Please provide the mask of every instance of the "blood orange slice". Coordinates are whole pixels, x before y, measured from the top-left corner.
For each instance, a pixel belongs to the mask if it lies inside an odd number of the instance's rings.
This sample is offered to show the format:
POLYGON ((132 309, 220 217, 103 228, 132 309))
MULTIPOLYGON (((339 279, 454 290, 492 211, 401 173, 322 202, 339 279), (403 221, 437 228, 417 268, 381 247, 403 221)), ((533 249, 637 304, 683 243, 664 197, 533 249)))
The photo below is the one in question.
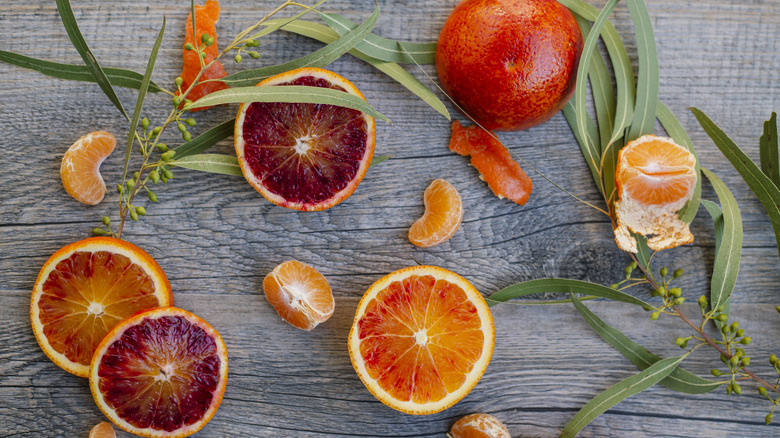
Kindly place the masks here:
POLYGON ((358 306, 348 341, 350 358, 358 375, 368 389, 378 400, 395 409, 411 414, 433 414, 452 406, 468 394, 485 372, 493 352, 495 333, 492 317, 484 298, 468 281, 453 272, 433 266, 416 266, 391 273, 373 284, 364 295, 358 306))
POLYGON ((105 183, 99 171, 100 165, 115 149, 116 141, 113 135, 105 131, 96 131, 83 136, 71 145, 63 157, 60 170, 62 182, 67 193, 80 202, 90 205, 95 205, 100 203, 104 197, 107 190, 105 183))
MULTIPOLYGON (((244 176, 251 185, 267 199, 275 204, 296 210, 315 211, 327 209, 341 202, 352 194, 364 176, 372 159, 375 145, 375 122, 373 117, 356 110, 330 105, 256 102, 241 105, 236 120, 234 136, 236 153, 244 176)), ((346 79, 332 72, 317 68, 300 68, 261 81, 257 86, 274 86, 297 85, 337 89, 364 98, 359 90, 346 79)))
POLYGON ((123 321, 109 332, 95 351, 89 371, 90 388, 96 403, 103 413, 116 425, 127 432, 146 437, 185 437, 197 432, 213 417, 223 398, 227 379, 228 359, 226 347, 219 333, 196 315, 181 309, 166 307, 143 311, 123 321))
POLYGON ((143 250, 125 241, 108 237, 94 237, 65 246, 50 257, 42 268, 35 283, 31 299, 31 316, 32 328, 38 342, 46 355, 57 365, 69 372, 87 378, 90 361, 97 346, 110 329, 129 316, 144 309, 171 305, 173 301, 170 285, 160 266, 143 250))

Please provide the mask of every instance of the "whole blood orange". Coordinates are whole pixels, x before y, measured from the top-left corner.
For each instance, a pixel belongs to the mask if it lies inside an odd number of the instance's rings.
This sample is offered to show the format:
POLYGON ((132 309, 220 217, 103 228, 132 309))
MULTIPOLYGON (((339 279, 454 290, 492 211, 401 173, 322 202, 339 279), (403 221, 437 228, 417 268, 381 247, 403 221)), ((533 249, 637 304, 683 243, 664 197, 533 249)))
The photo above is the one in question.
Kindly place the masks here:
POLYGON ((189 436, 202 428, 213 416, 221 403, 226 385, 228 369, 228 357, 225 345, 219 333, 203 320, 190 312, 172 307, 163 307, 140 312, 125 320, 111 330, 100 343, 92 359, 89 370, 90 389, 98 407, 116 425, 129 433, 152 438, 177 438, 189 436))
MULTIPOLYGON (((236 118, 234 136, 236 153, 243 174, 249 183, 268 200, 283 207, 305 211, 318 211, 332 207, 350 196, 364 177, 373 156, 376 136, 374 118, 357 110, 332 105, 300 103, 266 103, 257 102, 241 104, 236 118)), ((293 85, 330 88, 364 98, 358 89, 345 78, 324 69, 307 67, 286 72, 261 81, 257 86, 279 86, 293 85)))
POLYGON ((461 107, 469 115, 486 128, 492 130, 521 130, 537 125, 549 119, 562 108, 573 94, 583 41, 577 22, 569 10, 554 0, 463 0, 453 11, 445 23, 438 40, 435 58, 439 79, 444 89, 461 107))
POLYGON ((380 279, 368 289, 359 303, 349 336, 348 347, 351 361, 358 375, 371 393, 379 400, 394 409, 411 414, 419 415, 439 412, 455 404, 469 393, 484 373, 492 356, 495 340, 495 329, 490 311, 482 295, 464 278, 450 271, 435 266, 416 266, 393 272, 380 279))
POLYGON ((91 359, 96 348, 108 331, 126 318, 144 309, 173 305, 173 299, 169 282, 159 265, 143 250, 128 242, 110 237, 94 237, 70 244, 55 252, 42 267, 33 288, 30 313, 33 332, 44 353, 57 365, 69 372, 82 377, 87 377, 91 359))

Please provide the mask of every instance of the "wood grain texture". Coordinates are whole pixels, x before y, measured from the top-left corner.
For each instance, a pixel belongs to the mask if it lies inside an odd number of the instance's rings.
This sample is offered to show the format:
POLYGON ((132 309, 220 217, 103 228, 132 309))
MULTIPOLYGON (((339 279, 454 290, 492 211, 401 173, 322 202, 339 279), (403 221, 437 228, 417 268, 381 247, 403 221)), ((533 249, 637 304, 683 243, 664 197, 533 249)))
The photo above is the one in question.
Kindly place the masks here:
MULTIPOLYGON (((493 308, 497 331, 496 353, 483 379, 465 400, 441 414, 421 418, 396 412, 374 400, 358 379, 347 357, 346 338, 358 300, 371 283, 388 272, 420 262, 442 266, 462 274, 486 295, 518 281, 558 275, 609 284, 620 279, 627 259, 615 246, 606 217, 576 202, 530 171, 535 187, 529 203, 522 207, 495 198, 466 160, 447 151, 449 124, 405 89, 357 59, 346 56, 329 66, 355 83, 377 109, 390 117, 394 125, 378 123, 377 154, 394 157, 371 170, 353 196, 332 210, 303 214, 270 205, 240 178, 178 170, 168 186, 158 186, 159 204, 147 206, 148 216, 128 227, 125 237, 155 256, 170 278, 177 306, 196 312, 223 334, 230 354, 230 372, 225 400, 216 416, 197 437, 442 436, 457 418, 476 411, 490 412, 506 423, 514 437, 555 437, 576 411, 601 391, 638 370, 591 331, 571 306, 542 307, 505 304, 493 308), (329 279, 338 303, 333 318, 309 334, 294 329, 281 321, 261 295, 262 279, 277 263, 292 258, 314 265, 329 279), (423 213, 422 192, 433 178, 446 178, 461 192, 465 210, 463 225, 451 240, 431 249, 414 248, 405 237, 409 226, 423 213)), ((68 197, 59 180, 60 159, 69 145, 86 132, 104 128, 125 139, 128 125, 95 84, 59 80, 0 63, 0 310, 0 437, 86 437, 91 426, 104 419, 94 404, 85 381, 64 372, 47 359, 35 342, 28 319, 30 289, 43 262, 62 245, 84 238, 106 212, 116 217, 116 196, 110 192, 102 205, 87 208, 68 197)), ((703 165, 715 171, 733 191, 743 215, 745 235, 740 275, 733 295, 732 313, 755 340, 748 350, 757 373, 772 378, 766 356, 780 350, 780 318, 773 308, 779 303, 780 268, 770 223, 755 197, 697 124, 687 107, 699 106, 757 161, 762 122, 780 108, 780 5, 777 0, 647 0, 657 39, 661 78, 660 96, 689 131, 703 165)), ((742 397, 715 393, 691 397, 658 386, 622 402, 587 427, 582 437, 764 437, 780 435, 780 425, 762 425, 770 405, 747 383, 742 397)), ((188 1, 141 2, 73 0, 74 13, 91 48, 103 65, 142 71, 164 13, 169 26, 152 79, 168 88, 180 70, 180 48, 188 1)), ((548 123, 524 132, 500 134, 509 147, 539 170, 588 201, 598 202, 598 194, 572 135, 561 114, 548 123)), ((0 26, 5 36, 2 49, 60 62, 81 62, 60 23, 54 3, 5 0, 0 5, 0 26)), ((376 33, 391 38, 432 42, 457 0, 384 0, 376 33)), ((652 351, 663 356, 679 354, 673 340, 688 333, 680 322, 665 318, 652 323, 645 313, 622 303, 587 302, 594 312, 652 351)), ((687 271, 679 282, 690 302, 708 290, 715 243, 707 214, 702 211, 692 225, 696 243, 657 254, 653 262, 687 271)), ((322 45, 294 35, 276 32, 263 41, 260 61, 245 60, 241 68, 286 62, 315 50, 322 45)), ((276 5, 276 1, 224 0, 218 29, 223 42, 276 5)), ((329 0, 324 8, 361 22, 373 11, 373 1, 329 0)), ((234 116, 235 107, 222 107, 195 114, 197 134, 234 116)), ((621 2, 611 18, 637 65, 628 9, 621 2)), ((686 368, 703 376, 720 362, 704 347, 683 364, 686 368)), ((123 153, 114 153, 101 167, 109 187, 121 176, 123 153)), ((167 96, 149 95, 144 115, 158 121, 168 109, 167 96)), ((134 106, 135 90, 116 89, 126 108, 134 106)), ((215 146, 216 153, 231 153, 232 139, 215 146)), ((712 188, 705 184, 703 198, 715 200, 712 188)), ((636 289, 635 295, 650 300, 649 290, 636 289)), ((240 70, 231 62, 225 62, 229 73, 240 70)), ((412 65, 407 70, 428 82, 412 65)), ((179 143, 171 132, 166 142, 179 143)))

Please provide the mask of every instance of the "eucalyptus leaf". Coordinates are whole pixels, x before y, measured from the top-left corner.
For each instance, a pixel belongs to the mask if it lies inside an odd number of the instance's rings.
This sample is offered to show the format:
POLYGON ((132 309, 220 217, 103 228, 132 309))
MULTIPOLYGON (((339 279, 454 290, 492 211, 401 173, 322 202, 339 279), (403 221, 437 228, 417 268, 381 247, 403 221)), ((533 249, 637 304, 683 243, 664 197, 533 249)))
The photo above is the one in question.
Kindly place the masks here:
MULTIPOLYGON (((716 242, 716 248, 715 253, 717 262, 717 256, 722 239, 724 226, 723 221, 723 212, 719 205, 709 200, 703 199, 701 202, 712 217, 716 242)), ((726 300, 723 313, 728 316, 730 312, 730 298, 726 300)), ((718 328, 721 329, 724 323, 716 319, 713 321, 718 328)), ((711 288, 715 287, 713 282, 711 288)))
POLYGON ((776 186, 780 187, 780 168, 778 164, 778 139, 777 114, 773 111, 770 119, 764 122, 764 129, 763 134, 760 138, 760 161, 762 170, 776 186))
POLYGON ((198 154, 201 154, 217 143, 233 135, 235 124, 235 117, 212 128, 188 142, 176 148, 176 152, 175 157, 179 159, 185 157, 198 154))
POLYGON ((700 202, 701 196, 701 169, 699 161, 691 140, 687 133, 678 120, 665 104, 658 100, 656 115, 663 128, 672 139, 678 144, 686 148, 693 154, 696 159, 696 163, 695 167, 697 178, 696 184, 692 198, 686 203, 678 213, 679 218, 686 223, 691 223, 696 216, 700 202))
MULTIPOLYGON (((450 115, 443 102, 432 92, 422 84, 419 80, 409 73, 396 63, 388 62, 379 60, 362 53, 356 49, 352 49, 348 53, 366 62, 396 81, 416 95, 425 102, 450 121, 450 115)), ((326 43, 330 43, 338 39, 339 35, 334 31, 326 26, 321 24, 302 20, 296 20, 282 27, 282 30, 288 31, 326 43)), ((271 19, 267 24, 277 24, 271 19)))
POLYGON ((251 86, 262 80, 284 72, 304 67, 323 67, 331 63, 350 50, 368 35, 375 25, 379 16, 379 7, 377 7, 372 15, 363 23, 328 45, 310 54, 292 61, 278 65, 242 71, 228 76, 219 80, 233 86, 251 86))
MULTIPOLYGON (((62 79, 96 83, 96 81, 90 69, 84 65, 77 65, 53 62, 29 57, 16 53, 0 50, 0 61, 15 65, 24 68, 34 70, 46 75, 62 79)), ((140 87, 143 76, 136 72, 123 69, 106 67, 103 70, 110 83, 115 86, 137 89, 140 87)), ((151 81, 149 87, 149 92, 156 93, 164 90, 151 81)))
POLYGON ((489 305, 492 305, 510 300, 511 299, 529 295, 552 292, 565 293, 578 293, 590 295, 641 306, 649 306, 646 302, 625 293, 594 283, 579 280, 556 278, 548 278, 544 279, 539 279, 518 283, 507 287, 493 294, 486 298, 489 305))
POLYGON ((136 131, 138 123, 152 75, 157 57, 162 41, 166 25, 166 21, 163 16, 163 23, 149 57, 146 69, 140 87, 133 115, 130 124, 130 128, 128 134, 128 138, 125 157, 122 181, 126 180, 128 166, 133 143, 137 135, 136 131))
POLYGON ((740 263, 743 238, 742 220, 736 200, 725 184, 713 173, 707 169, 702 170, 714 188, 721 205, 717 212, 710 204, 704 205, 713 217, 716 239, 715 260, 711 280, 711 292, 710 303, 712 308, 716 309, 727 302, 736 282, 740 263))
POLYGON ((634 113, 634 119, 629 130, 627 141, 631 141, 645 134, 652 134, 655 124, 659 85, 659 69, 656 45, 650 18, 644 0, 627 0, 628 7, 633 21, 637 44, 638 58, 638 65, 636 103, 634 113))
POLYGON ((768 215, 773 228, 780 253, 780 190, 751 160, 713 121, 697 108, 691 108, 699 123, 724 155, 736 169, 764 207, 768 215))
POLYGON ((600 192, 604 195, 605 193, 602 180, 600 139, 596 136, 584 135, 588 130, 586 103, 587 86, 586 82, 592 59, 593 53, 597 54, 596 45, 603 26, 608 20, 609 15, 615 7, 619 0, 609 0, 597 17, 585 40, 577 72, 575 91, 573 99, 574 103, 576 126, 582 140, 581 149, 590 168, 600 192))
MULTIPOLYGON (((256 39, 271 33, 296 20, 315 9, 328 0, 321 0, 316 3, 291 17, 282 19, 272 20, 268 20, 263 23, 266 27, 248 38, 246 38, 247 40, 256 39)), ((237 39, 245 37, 245 32, 241 32, 237 37, 237 39)))
POLYGON ((243 176, 240 166, 236 157, 232 155, 214 154, 200 154, 183 157, 169 163, 170 165, 204 172, 238 176, 243 176))
POLYGON ((69 0, 56 0, 57 7, 64 26, 72 43, 81 56, 90 72, 97 83, 109 99, 119 110, 125 118, 129 120, 130 118, 121 103, 104 71, 102 69, 97 60, 89 48, 79 28, 71 7, 69 0))
POLYGON ((635 254, 638 264, 648 271, 651 269, 650 264, 651 255, 649 247, 647 245, 647 241, 646 237, 640 234, 635 233, 631 232, 631 235, 635 238, 637 245, 637 251, 635 254))
POLYGON ((389 122, 388 118, 375 110, 371 105, 359 97, 340 90, 309 86, 285 85, 283 86, 241 87, 231 88, 214 92, 201 98, 189 105, 186 109, 198 108, 229 103, 270 102, 326 104, 354 109, 389 122))
POLYGON ((574 437, 595 418, 625 399, 651 387, 668 376, 681 363, 685 356, 680 356, 660 360, 643 371, 612 386, 595 397, 580 410, 575 416, 564 428, 560 435, 562 437, 574 437))
MULTIPOLYGON (((643 370, 662 359, 627 337, 618 330, 610 326, 586 307, 573 293, 571 297, 572 302, 588 324, 605 340, 639 368, 643 370)), ((684 369, 678 367, 659 383, 675 391, 690 394, 701 394, 710 392, 723 384, 715 382, 696 375, 684 369)))
POLYGON ((372 161, 370 162, 369 167, 373 167, 374 166, 382 163, 390 159, 390 155, 385 155, 383 156, 379 156, 373 157, 372 161))
MULTIPOLYGON (((601 54, 598 50, 594 50, 592 54, 588 72, 588 77, 591 87, 598 125, 600 143, 598 152, 601 157, 608 146, 612 132, 615 115, 615 96, 608 70, 601 54)), ((577 15, 576 17, 584 38, 589 37, 591 26, 590 22, 577 15)))
MULTIPOLYGON (((402 42, 385 38, 371 33, 356 47, 360 52, 377 59, 388 62, 401 63, 434 64, 435 58, 436 43, 420 43, 402 42)), ((323 21, 340 35, 344 35, 356 27, 356 24, 346 18, 336 14, 328 13, 317 11, 323 21)))
POLYGON ((604 190, 602 186, 602 181, 600 169, 600 160, 595 150, 590 146, 598 143, 598 129, 592 119, 587 113, 583 116, 585 119, 586 127, 585 131, 586 135, 582 136, 577 124, 577 112, 573 104, 570 100, 563 108, 563 113, 576 139, 587 164, 590 170, 595 183, 600 192, 604 195, 604 190))

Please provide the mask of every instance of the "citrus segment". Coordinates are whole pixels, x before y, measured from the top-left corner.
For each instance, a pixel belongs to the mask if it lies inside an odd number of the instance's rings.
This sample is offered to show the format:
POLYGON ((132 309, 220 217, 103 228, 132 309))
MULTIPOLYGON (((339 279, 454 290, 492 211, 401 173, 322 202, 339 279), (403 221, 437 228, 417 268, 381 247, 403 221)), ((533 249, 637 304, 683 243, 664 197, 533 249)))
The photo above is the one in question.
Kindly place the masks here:
POLYGON ((219 333, 207 323, 192 313, 172 307, 163 307, 141 312, 127 319, 112 329, 99 345, 92 360, 89 372, 90 389, 99 408, 115 425, 128 432, 147 437, 185 437, 198 431, 212 418, 223 398, 227 378, 228 362, 226 347, 219 333))
MULTIPOLYGON (((183 47, 183 56, 184 62, 181 76, 183 80, 182 91, 186 91, 195 80, 201 69, 201 58, 196 50, 187 50, 184 46, 190 44, 195 47, 197 37, 197 46, 206 52, 206 56, 203 60, 205 66, 214 61, 214 62, 201 76, 198 83, 186 97, 193 102, 210 93, 228 88, 224 82, 218 81, 203 82, 208 80, 219 79, 228 75, 219 60, 215 60, 219 53, 217 45, 217 36, 215 24, 218 20, 220 12, 219 2, 215 0, 209 0, 202 6, 198 5, 194 6, 196 34, 193 37, 192 12, 188 16, 185 28, 185 43, 183 47), (215 40, 207 48, 200 38, 205 32, 215 40)), ((189 110, 197 112, 211 107, 203 107, 189 110)))
POLYGON ((412 225, 409 231, 409 240, 417 246, 426 247, 437 245, 451 238, 460 226, 463 215, 463 207, 461 198, 456 189, 448 182, 442 179, 436 179, 425 190, 424 194, 425 214, 412 225))
POLYGON ((70 146, 63 157, 60 170, 62 182, 67 193, 80 202, 90 205, 95 205, 100 203, 104 197, 107 189, 99 170, 101 163, 114 151, 116 144, 116 138, 111 134, 104 131, 96 131, 83 136, 70 146))
POLYGON ((495 333, 491 314, 482 296, 471 284, 456 274, 441 268, 430 266, 418 266, 400 270, 385 276, 370 287, 359 303, 349 337, 349 350, 352 363, 362 381, 375 397, 390 407, 411 414, 429 414, 441 411, 451 406, 467 395, 483 375, 492 355, 495 333))
POLYGON ((501 199, 507 198, 520 205, 526 204, 532 189, 532 182, 506 148, 488 132, 476 125, 472 125, 464 128, 458 120, 452 123, 452 136, 449 146, 450 150, 464 156, 471 156, 471 163, 480 173, 480 179, 486 181, 495 195, 501 199))
POLYGON ((335 302, 329 285, 325 277, 312 267, 304 263, 292 260, 276 266, 274 270, 265 277, 263 284, 264 293, 269 302, 284 320, 295 327, 305 330, 310 330, 331 317, 335 308, 335 302))
POLYGON ((107 422, 101 422, 94 426, 91 430, 88 438, 115 438, 116 436, 115 432, 111 424, 107 422))
POLYGON ((129 316, 144 309, 172 305, 173 299, 169 283, 160 266, 143 250, 127 242, 109 237, 94 237, 65 246, 50 257, 41 270, 35 283, 31 299, 31 318, 33 331, 43 351, 53 362, 67 371, 82 377, 87 377, 89 365, 96 347, 111 328, 129 316))
MULTIPOLYGON (((373 156, 375 141, 375 123, 373 117, 353 109, 321 104, 265 103, 241 104, 236 120, 235 131, 235 149, 243 173, 248 182, 267 199, 275 204, 296 210, 317 211, 332 207, 351 195, 364 176, 373 156)), ((301 68, 272 77, 260 82, 257 86, 275 86, 296 85, 337 89, 363 98, 362 94, 348 81, 337 74, 318 68, 301 68)))
POLYGON ((512 438, 506 426, 498 419, 488 414, 482 413, 474 413, 466 416, 457 421, 452 427, 450 431, 451 438, 512 438))
POLYGON ((679 219, 677 212, 692 198, 697 180, 695 156, 685 148, 676 144, 671 139, 650 135, 646 135, 627 144, 619 153, 615 180, 619 198, 615 203, 615 211, 617 222, 615 233, 617 244, 624 251, 637 252, 636 240, 629 232, 648 236, 648 247, 653 250, 661 250, 693 242, 693 238, 688 224, 679 219))

